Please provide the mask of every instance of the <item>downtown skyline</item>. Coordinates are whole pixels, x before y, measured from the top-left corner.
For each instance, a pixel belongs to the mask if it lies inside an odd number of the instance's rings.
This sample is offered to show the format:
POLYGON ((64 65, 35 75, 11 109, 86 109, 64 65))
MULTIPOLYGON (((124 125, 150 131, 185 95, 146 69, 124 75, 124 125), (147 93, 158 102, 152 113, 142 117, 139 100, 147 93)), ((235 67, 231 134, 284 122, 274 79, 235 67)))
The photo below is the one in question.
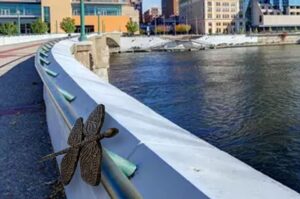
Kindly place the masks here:
POLYGON ((157 7, 161 8, 161 0, 143 0, 143 12, 144 12, 150 8, 153 7, 157 7))

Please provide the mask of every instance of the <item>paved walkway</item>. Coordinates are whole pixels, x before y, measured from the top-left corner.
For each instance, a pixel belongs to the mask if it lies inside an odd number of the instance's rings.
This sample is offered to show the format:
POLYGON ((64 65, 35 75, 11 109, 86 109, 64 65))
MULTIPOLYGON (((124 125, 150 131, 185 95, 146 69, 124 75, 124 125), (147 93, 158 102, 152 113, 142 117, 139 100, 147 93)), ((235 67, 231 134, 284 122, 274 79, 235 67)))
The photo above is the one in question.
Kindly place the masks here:
POLYGON ((40 43, 33 43, 31 44, 24 44, 4 47, 0 47, 0 128, 0 199, 29 199, 65 198, 62 192, 57 192, 57 189, 61 189, 61 185, 57 181, 59 175, 58 168, 55 160, 42 163, 38 163, 41 157, 53 151, 47 129, 43 96, 42 83, 34 67, 34 58, 32 55, 38 47, 40 43))

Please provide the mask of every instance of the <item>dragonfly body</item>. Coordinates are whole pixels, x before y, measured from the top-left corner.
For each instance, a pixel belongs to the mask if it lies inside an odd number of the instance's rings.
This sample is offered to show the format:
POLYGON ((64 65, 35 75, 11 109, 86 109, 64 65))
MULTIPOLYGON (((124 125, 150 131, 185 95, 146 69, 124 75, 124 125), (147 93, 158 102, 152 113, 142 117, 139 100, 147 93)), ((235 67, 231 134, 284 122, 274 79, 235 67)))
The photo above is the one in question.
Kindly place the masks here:
POLYGON ((84 140, 81 142, 69 147, 65 149, 49 155, 43 157, 41 161, 45 161, 51 159, 53 159, 58 156, 66 154, 69 150, 73 148, 77 148, 79 149, 83 147, 85 145, 91 142, 95 142, 94 141, 98 142, 104 138, 108 138, 112 137, 118 133, 118 129, 112 128, 113 129, 108 129, 105 133, 89 137, 88 139, 84 140))

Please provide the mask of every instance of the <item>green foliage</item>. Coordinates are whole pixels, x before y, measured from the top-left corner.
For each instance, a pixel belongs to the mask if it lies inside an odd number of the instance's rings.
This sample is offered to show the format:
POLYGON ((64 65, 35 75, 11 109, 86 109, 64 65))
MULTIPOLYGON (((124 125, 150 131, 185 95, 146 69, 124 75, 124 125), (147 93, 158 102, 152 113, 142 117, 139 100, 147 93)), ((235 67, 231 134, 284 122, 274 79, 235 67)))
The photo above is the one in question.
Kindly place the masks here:
POLYGON ((140 35, 145 35, 146 33, 146 31, 142 29, 140 29, 140 35))
POLYGON ((137 22, 133 22, 131 18, 130 21, 126 24, 126 28, 130 36, 131 35, 132 35, 139 30, 138 23, 137 22))
POLYGON ((60 24, 61 29, 65 31, 66 33, 71 34, 69 33, 74 33, 76 29, 75 23, 75 19, 69 18, 71 17, 65 17, 67 18, 63 18, 62 22, 60 24))
POLYGON ((14 23, 10 22, 9 23, 1 24, 0 29, 0 34, 11 36, 9 35, 16 35, 18 31, 17 32, 17 27, 14 23))
POLYGON ((244 28, 240 28, 239 30, 239 34, 245 34, 245 32, 244 28))
POLYGON ((178 24, 177 26, 176 24, 175 31, 178 33, 187 33, 191 30, 191 26, 190 25, 182 24, 178 24))
POLYGON ((47 33, 49 29, 47 23, 44 22, 40 19, 38 19, 31 24, 31 29, 33 33, 38 34, 43 34, 47 33))

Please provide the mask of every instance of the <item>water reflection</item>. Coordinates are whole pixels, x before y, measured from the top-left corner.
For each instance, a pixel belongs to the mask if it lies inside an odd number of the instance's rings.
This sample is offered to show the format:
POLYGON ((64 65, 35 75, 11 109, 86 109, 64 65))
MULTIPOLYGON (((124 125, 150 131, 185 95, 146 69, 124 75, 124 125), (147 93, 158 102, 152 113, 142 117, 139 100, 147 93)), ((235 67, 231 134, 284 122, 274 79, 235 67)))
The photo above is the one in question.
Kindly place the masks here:
POLYGON ((125 91, 182 127, 242 160, 259 170, 300 192, 300 85, 299 81, 300 75, 300 59, 299 54, 300 46, 283 46, 279 47, 263 47, 227 49, 196 52, 178 53, 162 53, 128 54, 116 55, 112 57, 110 76, 113 84, 125 91))

